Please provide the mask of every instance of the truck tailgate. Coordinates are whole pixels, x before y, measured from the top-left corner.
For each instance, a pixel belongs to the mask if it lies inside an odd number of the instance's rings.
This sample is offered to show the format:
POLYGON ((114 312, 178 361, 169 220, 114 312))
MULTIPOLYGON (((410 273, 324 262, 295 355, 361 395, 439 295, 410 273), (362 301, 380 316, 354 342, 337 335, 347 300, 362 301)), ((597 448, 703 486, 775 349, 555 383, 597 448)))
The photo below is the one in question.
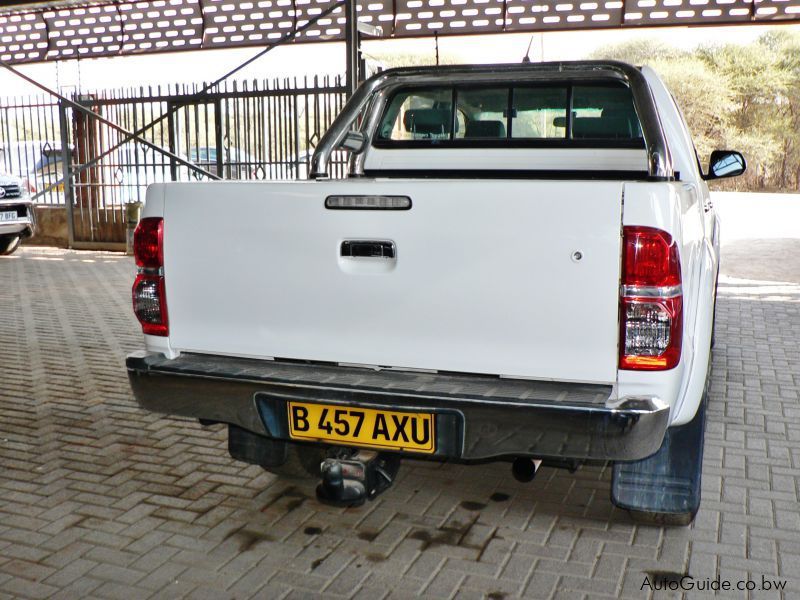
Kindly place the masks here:
POLYGON ((172 347, 176 350, 261 358, 274 357, 577 381, 611 383, 616 380, 622 183, 601 181, 434 180, 365 180, 350 181, 165 184, 164 268, 172 347), (333 210, 325 207, 326 196, 361 195, 405 195, 413 200, 411 210, 333 210), (342 256, 342 241, 393 242, 395 258, 342 256))

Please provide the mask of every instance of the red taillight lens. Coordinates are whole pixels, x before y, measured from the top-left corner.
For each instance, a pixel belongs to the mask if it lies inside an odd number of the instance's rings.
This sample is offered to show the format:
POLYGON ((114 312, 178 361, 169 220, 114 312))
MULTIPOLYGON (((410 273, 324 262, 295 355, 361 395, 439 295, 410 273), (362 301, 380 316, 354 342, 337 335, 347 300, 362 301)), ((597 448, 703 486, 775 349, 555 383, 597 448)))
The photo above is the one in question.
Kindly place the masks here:
POLYGON ((134 234, 134 254, 137 267, 148 269, 157 269, 163 266, 163 219, 150 217, 142 219, 136 228, 134 234))
POLYGON ((141 220, 134 233, 134 252, 136 264, 139 270, 132 289, 132 294, 134 313, 141 324, 143 332, 148 335, 169 336, 164 276, 163 271, 163 218, 146 218, 141 220))
POLYGON ((624 284, 631 286, 649 286, 660 287, 680 285, 681 279, 677 245, 668 233, 654 228, 646 227, 624 227, 624 257, 623 262, 624 284))
POLYGON ((620 305, 620 368, 635 370, 664 370, 673 368, 680 362, 682 339, 682 296, 680 263, 677 245, 668 233, 654 228, 625 226, 623 232, 623 266, 620 305))
POLYGON ((150 335, 163 336, 168 336, 168 319, 163 276, 139 273, 135 280, 132 291, 134 313, 142 326, 143 333, 150 335))

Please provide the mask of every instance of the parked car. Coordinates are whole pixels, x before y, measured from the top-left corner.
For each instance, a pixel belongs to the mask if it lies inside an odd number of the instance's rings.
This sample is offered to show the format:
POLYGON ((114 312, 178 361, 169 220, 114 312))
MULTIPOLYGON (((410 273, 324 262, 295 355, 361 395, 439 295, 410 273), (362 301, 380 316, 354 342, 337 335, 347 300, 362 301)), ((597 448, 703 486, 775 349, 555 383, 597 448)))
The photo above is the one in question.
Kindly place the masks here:
POLYGON ((317 497, 334 505, 356 506, 390 486, 404 457, 470 462, 508 460, 517 479, 531 480, 541 464, 574 469, 585 463, 612 463, 611 501, 646 522, 687 524, 698 510, 719 256, 719 225, 705 180, 742 174, 746 161, 737 151, 717 150, 706 173, 699 166, 687 126, 670 92, 652 69, 609 61, 390 69, 370 79, 357 90, 316 147, 307 182, 213 182, 152 185, 134 242, 138 273, 133 286, 133 307, 145 335, 145 350, 127 357, 132 390, 143 409, 228 424, 230 455, 278 474, 295 476, 306 470, 321 478, 317 497), (333 152, 350 152, 350 177, 330 179, 333 152))
MULTIPOLYGON (((251 179, 260 164, 258 160, 247 152, 234 147, 224 147, 222 161, 222 178, 227 179, 251 179)), ((189 160, 209 172, 219 176, 217 161, 217 147, 192 147, 189 152, 189 160)))
MULTIPOLYGON (((224 179, 261 180, 291 180, 307 178, 308 166, 313 150, 302 151, 294 156, 282 157, 274 157, 262 160, 236 148, 227 148, 224 152, 222 173, 224 179)), ((192 162, 217 175, 217 149, 213 147, 200 147, 190 149, 189 158, 192 162)))
POLYGON ((0 167, 4 168, 6 172, 20 177, 25 181, 27 189, 34 194, 45 192, 36 200, 42 203, 63 204, 64 200, 64 186, 62 180, 64 171, 62 147, 60 142, 43 140, 43 141, 14 142, 0 146, 0 167))
POLYGON ((35 232, 35 213, 33 204, 30 199, 30 195, 22 178, 0 173, 0 255, 9 255, 16 251, 22 239, 32 236, 35 232))

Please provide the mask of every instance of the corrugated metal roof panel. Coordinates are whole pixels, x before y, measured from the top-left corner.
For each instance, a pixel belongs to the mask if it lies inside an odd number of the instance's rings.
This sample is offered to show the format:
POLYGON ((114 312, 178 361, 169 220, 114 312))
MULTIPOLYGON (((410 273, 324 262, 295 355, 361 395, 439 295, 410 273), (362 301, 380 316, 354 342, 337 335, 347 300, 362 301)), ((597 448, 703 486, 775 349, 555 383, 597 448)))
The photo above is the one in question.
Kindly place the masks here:
MULTIPOLYGON (((262 46, 285 38, 335 4, 336 0, 147 0, 110 2, 79 0, 62 0, 7 6, 0 13, 0 59, 12 63, 37 62, 78 58, 231 47, 262 46)), ((422 37, 444 35, 675 25, 737 24, 800 21, 800 0, 358 0, 359 21, 381 26, 386 37, 422 37)), ((344 40, 344 5, 296 36, 295 43, 344 40)))

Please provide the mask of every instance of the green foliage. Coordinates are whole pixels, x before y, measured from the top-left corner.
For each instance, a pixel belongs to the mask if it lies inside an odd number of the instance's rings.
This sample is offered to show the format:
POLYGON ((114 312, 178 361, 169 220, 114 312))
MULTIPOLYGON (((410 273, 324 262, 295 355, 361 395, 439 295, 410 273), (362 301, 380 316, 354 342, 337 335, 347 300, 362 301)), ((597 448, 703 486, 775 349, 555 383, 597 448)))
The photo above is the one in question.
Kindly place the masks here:
MULTIPOLYGON (((436 58, 435 49, 432 48, 430 52, 425 54, 419 53, 398 53, 386 52, 368 53, 367 58, 386 68, 402 67, 409 66, 431 66, 436 64, 436 58)), ((448 53, 440 53, 439 64, 444 65, 460 64, 464 62, 459 56, 448 53)))
POLYGON ((689 52, 650 40, 638 40, 601 49, 595 54, 596 58, 615 59, 651 66, 660 74, 682 108, 694 138, 701 161, 705 161, 713 149, 736 149, 744 154, 748 162, 748 172, 742 177, 714 183, 718 189, 800 191, 800 44, 800 35, 786 31, 775 30, 746 45, 731 44, 702 46, 694 51, 689 52))
POLYGON ((595 53, 595 57, 601 59, 611 59, 622 60, 636 65, 649 64, 654 60, 663 61, 679 60, 688 56, 686 52, 671 46, 661 41, 641 38, 602 48, 595 53))

